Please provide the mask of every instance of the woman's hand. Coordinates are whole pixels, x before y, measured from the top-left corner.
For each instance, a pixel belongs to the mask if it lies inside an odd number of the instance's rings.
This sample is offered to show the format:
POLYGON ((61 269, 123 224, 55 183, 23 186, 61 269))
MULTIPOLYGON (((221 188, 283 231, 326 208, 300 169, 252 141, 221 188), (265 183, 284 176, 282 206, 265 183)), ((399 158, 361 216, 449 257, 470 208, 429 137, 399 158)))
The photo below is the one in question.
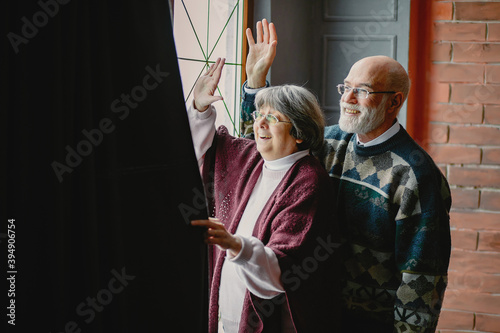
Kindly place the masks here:
POLYGON ((216 62, 212 64, 206 73, 199 78, 195 85, 194 92, 194 99, 195 107, 198 111, 202 112, 206 110, 210 104, 223 99, 221 96, 214 96, 216 89, 220 79, 222 69, 225 63, 225 59, 218 58, 216 62))
POLYGON ((248 80, 248 88, 257 88, 264 87, 266 83, 266 77, 276 55, 277 36, 275 27, 273 23, 268 24, 267 20, 263 18, 262 22, 257 22, 257 44, 254 40, 251 29, 249 27, 246 31, 247 40, 249 45, 249 52, 246 63, 246 69, 248 80))
POLYGON ((227 231, 222 223, 218 219, 214 218, 210 218, 207 220, 194 220, 190 222, 194 226, 199 226, 206 227, 207 229, 205 238, 205 242, 210 245, 217 245, 221 249, 230 251, 231 255, 234 256, 238 255, 241 250, 242 246, 241 240, 227 231))

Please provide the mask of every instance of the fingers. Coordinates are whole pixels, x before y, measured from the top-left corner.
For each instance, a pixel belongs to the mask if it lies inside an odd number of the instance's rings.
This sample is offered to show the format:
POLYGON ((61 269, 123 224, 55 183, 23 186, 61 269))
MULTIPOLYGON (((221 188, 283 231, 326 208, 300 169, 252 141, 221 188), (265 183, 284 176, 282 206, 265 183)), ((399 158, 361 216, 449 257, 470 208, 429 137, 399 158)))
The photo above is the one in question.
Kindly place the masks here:
POLYGON ((216 62, 212 64, 209 68, 206 73, 206 75, 211 76, 216 71, 219 64, 221 60, 221 58, 217 58, 216 62))
MULTIPOLYGON (((266 19, 261 20, 256 23, 256 28, 257 44, 273 44, 273 42, 277 42, 277 35, 275 26, 273 23, 269 23, 266 19)), ((253 46, 256 44, 251 29, 247 28, 245 32, 249 46, 253 46)))
POLYGON ((276 42, 277 45, 277 41, 278 41, 276 29, 274 23, 270 23, 269 25, 269 29, 270 41, 271 43, 276 42))
POLYGON ((218 58, 215 65, 216 65, 214 70, 213 75, 214 79, 218 82, 220 78, 222 70, 225 64, 225 58, 218 58))
POLYGON ((191 225, 195 226, 199 226, 204 227, 216 229, 224 228, 223 224, 216 218, 210 218, 206 220, 193 220, 191 221, 191 225))
POLYGON ((216 62, 211 65, 205 74, 205 76, 213 76, 216 81, 218 82, 223 68, 225 64, 225 58, 217 58, 216 62))
POLYGON ((256 28, 257 32, 257 43, 261 43, 263 42, 263 38, 262 23, 263 22, 259 21, 258 20, 256 28))
POLYGON ((250 28, 247 28, 246 31, 247 43, 248 41, 249 46, 251 46, 255 45, 255 40, 254 40, 252 32, 250 28))
POLYGON ((264 19, 262 20, 263 34, 263 42, 266 44, 270 43, 269 42, 269 25, 266 19, 264 19))

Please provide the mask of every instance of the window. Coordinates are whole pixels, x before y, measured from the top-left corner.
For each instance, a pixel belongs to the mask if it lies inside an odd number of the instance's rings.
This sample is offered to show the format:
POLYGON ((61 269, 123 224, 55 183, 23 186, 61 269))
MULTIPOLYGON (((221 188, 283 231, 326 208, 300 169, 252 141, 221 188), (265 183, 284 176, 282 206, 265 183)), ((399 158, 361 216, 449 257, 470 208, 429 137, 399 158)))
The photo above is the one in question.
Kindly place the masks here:
POLYGON ((221 102, 217 102, 218 117, 216 125, 225 125, 233 135, 239 136, 240 128, 240 93, 242 81, 242 68, 243 30, 244 22, 243 18, 244 0, 174 0, 174 34, 176 42, 176 46, 185 99, 187 103, 191 103, 193 98, 192 91, 197 80, 218 57, 226 57, 226 64, 223 70, 217 93, 225 99, 221 102))

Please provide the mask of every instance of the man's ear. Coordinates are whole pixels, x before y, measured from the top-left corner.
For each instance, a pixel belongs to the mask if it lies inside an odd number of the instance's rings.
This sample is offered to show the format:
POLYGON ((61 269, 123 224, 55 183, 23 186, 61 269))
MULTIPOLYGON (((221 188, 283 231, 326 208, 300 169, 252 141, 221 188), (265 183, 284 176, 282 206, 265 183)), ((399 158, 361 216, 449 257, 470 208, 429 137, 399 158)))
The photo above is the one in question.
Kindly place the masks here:
POLYGON ((389 108, 388 109, 389 113, 395 112, 396 111, 400 109, 404 101, 404 97, 402 92, 398 92, 394 94, 394 95, 390 100, 389 108))

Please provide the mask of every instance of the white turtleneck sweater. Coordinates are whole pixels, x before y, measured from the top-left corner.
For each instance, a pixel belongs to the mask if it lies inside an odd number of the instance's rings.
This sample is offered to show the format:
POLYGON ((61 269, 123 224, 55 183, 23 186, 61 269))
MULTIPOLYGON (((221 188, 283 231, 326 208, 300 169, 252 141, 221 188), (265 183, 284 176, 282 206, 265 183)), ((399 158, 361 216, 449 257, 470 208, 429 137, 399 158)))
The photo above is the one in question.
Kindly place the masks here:
MULTIPOLYGON (((292 165, 297 161, 309 154, 308 150, 295 153, 277 160, 269 161, 264 160, 263 170, 252 192, 235 234, 242 240, 242 248, 239 254, 234 257, 227 252, 225 261, 223 265, 219 294, 219 309, 221 318, 220 332, 223 328, 224 333, 238 332, 246 289, 260 298, 269 299, 285 292, 280 279, 281 271, 275 253, 258 239, 252 235, 256 222, 263 208, 274 191, 292 165)), ((199 165, 203 164, 204 155, 211 145, 215 134, 215 125, 216 113, 213 107, 204 112, 199 112, 191 105, 188 109, 188 114, 194 146, 199 165)), ((282 316, 283 320, 283 332, 295 332, 288 309, 284 309, 282 316)))

